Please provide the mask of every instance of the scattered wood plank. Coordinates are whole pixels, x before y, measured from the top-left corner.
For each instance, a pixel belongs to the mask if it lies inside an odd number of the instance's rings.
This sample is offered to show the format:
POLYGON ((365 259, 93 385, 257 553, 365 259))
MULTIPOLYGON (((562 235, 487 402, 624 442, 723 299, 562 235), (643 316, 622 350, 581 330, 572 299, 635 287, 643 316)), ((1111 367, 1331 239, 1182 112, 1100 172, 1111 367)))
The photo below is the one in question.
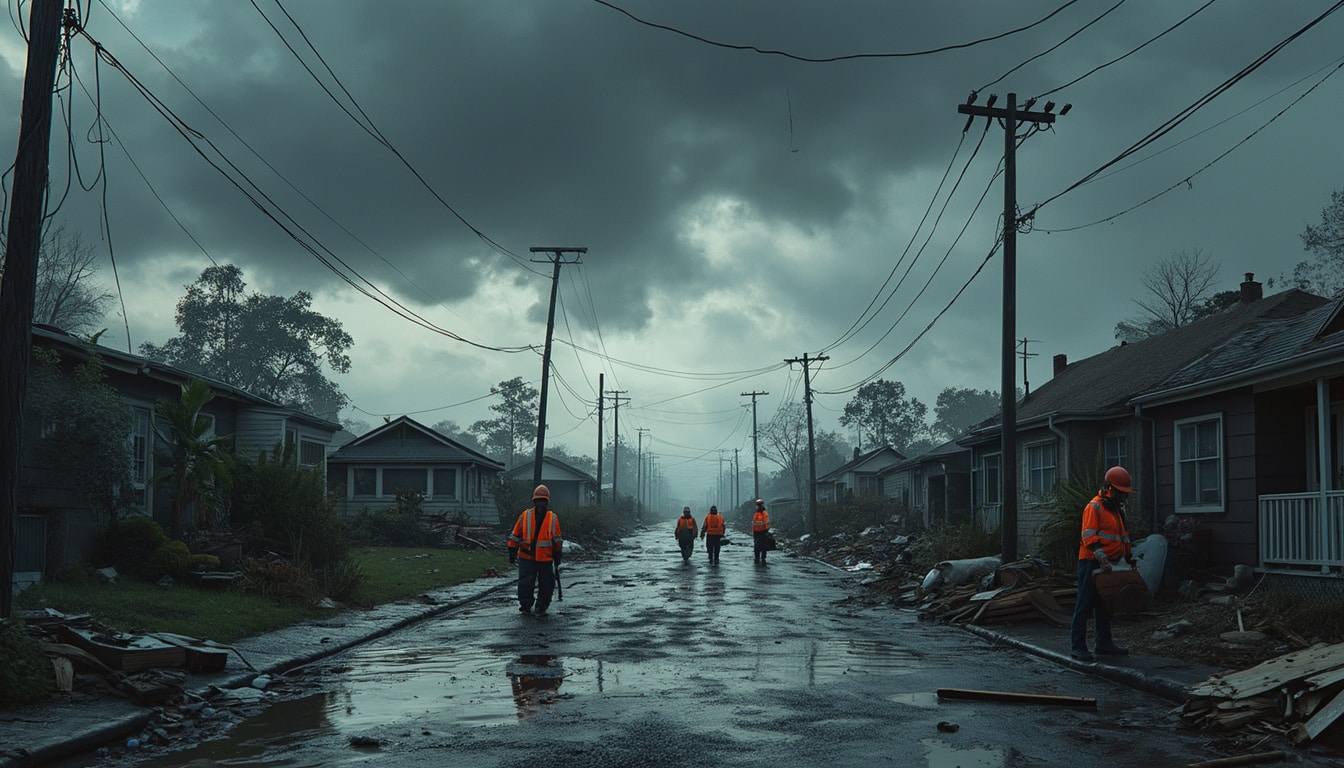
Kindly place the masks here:
POLYGON ((939 698, 967 700, 993 701, 1015 703, 1030 703, 1087 707, 1096 708, 1097 699, 1089 697, 1079 697, 1013 692, 1007 692, 952 688, 938 688, 936 693, 939 698))

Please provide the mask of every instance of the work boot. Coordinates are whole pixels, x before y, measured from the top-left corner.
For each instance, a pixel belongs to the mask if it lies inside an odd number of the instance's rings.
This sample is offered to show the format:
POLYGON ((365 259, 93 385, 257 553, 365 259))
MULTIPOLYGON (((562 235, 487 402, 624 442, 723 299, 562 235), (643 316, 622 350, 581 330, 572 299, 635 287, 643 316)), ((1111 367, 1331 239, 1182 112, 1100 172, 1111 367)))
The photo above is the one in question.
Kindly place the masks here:
POLYGON ((1091 662, 1095 661, 1094 655, 1085 648, 1081 649, 1075 649, 1070 651, 1070 656, 1074 659, 1086 662, 1091 662))
POLYGON ((1112 644, 1106 645, 1098 645, 1096 648, 1096 654, 1100 655, 1117 656, 1126 656, 1130 653, 1128 649, 1112 644))
POLYGON ((527 614, 532 612, 530 606, 520 605, 518 609, 520 613, 527 614))

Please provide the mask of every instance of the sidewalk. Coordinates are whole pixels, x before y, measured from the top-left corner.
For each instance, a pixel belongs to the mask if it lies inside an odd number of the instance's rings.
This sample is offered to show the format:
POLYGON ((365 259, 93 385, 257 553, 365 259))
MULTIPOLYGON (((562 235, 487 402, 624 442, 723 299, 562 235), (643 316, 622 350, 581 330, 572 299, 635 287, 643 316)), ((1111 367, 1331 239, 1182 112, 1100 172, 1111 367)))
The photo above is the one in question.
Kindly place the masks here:
MULTIPOLYGON (((248 687, 258 675, 275 675, 313 662, 420 621, 445 613, 497 591, 514 588, 515 579, 483 579, 430 593, 424 598, 382 605, 367 611, 348 610, 321 621, 292 626, 269 634, 243 639, 231 645, 238 653, 230 653, 224 670, 216 673, 189 675, 185 690, 204 697, 212 688, 231 689, 248 687)), ((123 698, 99 697, 87 699, 0 710, 0 768, 28 768, 92 750, 108 744, 123 742, 149 724, 155 712, 123 698)))
MULTIPOLYGON (((387 604, 368 611, 347 611, 323 621, 299 625, 234 643, 225 670, 210 674, 191 674, 186 690, 204 697, 212 688, 227 689, 247 688, 258 675, 277 675, 459 607, 498 591, 512 588, 516 581, 508 578, 481 580, 428 594, 427 599, 387 604), (255 668, 250 670, 239 655, 255 668)), ((60 702, 0 712, 0 768, 27 768, 114 744, 142 731, 155 715, 153 710, 120 698, 95 698, 86 701, 60 702)), ((1003 644, 1072 668, 1124 684, 1173 702, 1184 703, 1186 690, 1220 670, 1165 658, 1139 655, 1108 659, 1104 662, 1084 663, 1068 657, 1066 631, 1043 622, 990 628, 968 625, 963 628, 995 644, 1003 644)))

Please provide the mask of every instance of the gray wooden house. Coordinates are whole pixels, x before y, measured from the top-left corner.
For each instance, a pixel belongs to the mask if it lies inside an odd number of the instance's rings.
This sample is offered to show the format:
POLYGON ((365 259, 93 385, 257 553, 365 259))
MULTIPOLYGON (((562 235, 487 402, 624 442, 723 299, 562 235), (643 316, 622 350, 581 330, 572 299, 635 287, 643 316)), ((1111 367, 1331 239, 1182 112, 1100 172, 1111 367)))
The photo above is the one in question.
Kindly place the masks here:
POLYGON ((907 458, 903 454, 890 446, 882 446, 866 452, 861 452, 855 447, 852 460, 817 478, 816 487, 818 501, 837 501, 849 494, 860 496, 884 496, 882 472, 907 458))
POLYGON ((375 510, 395 506, 397 489, 423 494, 423 513, 437 516, 462 517, 474 524, 498 525, 499 516, 492 491, 503 468, 502 464, 406 416, 401 416, 348 442, 326 457, 328 489, 335 495, 337 512, 347 520, 363 509, 375 510))
MULTIPOLYGON (((153 517, 167 532, 172 530, 172 498, 168 489, 154 486, 156 455, 161 448, 150 422, 158 418, 154 409, 159 398, 178 399, 182 385, 196 378, 208 384, 214 397, 202 411, 212 421, 214 434, 233 435, 232 448, 235 457, 252 456, 288 444, 293 445, 300 462, 324 470, 326 446, 341 426, 210 379, 105 346, 90 344, 53 327, 35 325, 32 330, 32 348, 49 350, 59 355, 61 376, 69 376, 75 367, 96 354, 101 361, 105 384, 117 391, 133 414, 133 426, 126 439, 131 449, 134 488, 140 513, 153 517)), ((66 564, 79 561, 99 527, 107 521, 97 519, 88 500, 72 490, 70 481, 40 457, 48 429, 37 417, 24 416, 24 444, 20 457, 16 557, 16 581, 31 581, 66 564)))
MULTIPOLYGON (((1339 448, 1344 438, 1344 318, 1340 303, 1294 289, 1267 297, 1248 273, 1239 304, 1185 326, 1133 344, 1123 344, 1074 364, 1057 355, 1053 378, 1018 404, 1018 540, 1021 553, 1032 553, 1045 511, 1038 502, 1056 481, 1095 466, 1125 465, 1135 480, 1136 494, 1129 501, 1131 519, 1138 515, 1154 531, 1171 519, 1198 533, 1189 540, 1210 566, 1253 565, 1261 570, 1344 579, 1344 465, 1339 448)), ((972 449, 976 514, 987 528, 998 525, 1002 489, 998 417, 979 426, 960 443, 972 449)))
MULTIPOLYGON (((551 494, 551 507, 559 512, 596 505, 598 482, 591 474, 550 456, 544 456, 542 463, 542 483, 546 485, 551 494)), ((515 467, 505 474, 511 485, 526 495, 533 491, 534 463, 529 461, 515 467)), ((520 511, 530 499, 519 499, 516 503, 520 511)))

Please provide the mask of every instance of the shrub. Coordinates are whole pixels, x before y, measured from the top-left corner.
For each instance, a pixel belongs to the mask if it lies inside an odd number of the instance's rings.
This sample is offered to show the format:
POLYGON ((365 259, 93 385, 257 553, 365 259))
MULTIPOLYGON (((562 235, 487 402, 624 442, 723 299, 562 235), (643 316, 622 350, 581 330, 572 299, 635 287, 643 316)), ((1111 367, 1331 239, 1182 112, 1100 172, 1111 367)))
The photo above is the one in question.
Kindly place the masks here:
POLYGON ((42 701, 49 697, 56 689, 55 677, 51 664, 37 640, 28 635, 22 624, 16 620, 0 619, 0 655, 5 661, 0 667, 0 707, 42 701))
POLYGON ((189 570, 193 572, 201 572, 218 570, 221 565, 221 561, 218 556, 210 554, 191 554, 189 560, 189 570))
POLYGON ((351 523, 351 537, 362 543, 396 546, 418 546, 428 543, 430 536, 421 526, 417 516, 410 515, 401 510, 390 508, 371 511, 366 508, 359 511, 351 523))
POLYGON ((101 531, 96 538, 92 556, 95 567, 113 566, 119 572, 143 579, 148 578, 149 572, 147 565, 152 554, 170 540, 167 535, 153 519, 145 516, 134 516, 114 523, 101 531))
POLYGON ((839 502, 827 502, 818 504, 818 533, 822 536, 828 536, 836 533, 860 531, 872 526, 902 520, 905 512, 904 506, 898 499, 876 496, 849 497, 839 502))
POLYGON ((190 569, 191 555, 187 546, 183 541, 171 540, 160 545, 150 556, 145 567, 145 577, 152 582, 156 582, 166 576, 179 581, 185 578, 190 569))
POLYGON ((248 592, 284 602, 310 603, 318 593, 313 578, 307 570, 285 561, 273 561, 254 559, 244 563, 242 569, 242 591, 248 592))
POLYGON ((366 580, 366 575, 363 569, 351 558, 347 558, 341 563, 331 566, 317 573, 318 586, 322 594, 343 602, 352 602, 356 593, 366 580))
POLYGON ((325 568, 345 560, 349 547, 347 527, 338 517, 326 492, 320 469, 298 466, 291 446, 278 446, 269 457, 264 451, 254 460, 242 461, 235 476, 236 501, 233 505, 235 525, 268 540, 271 546, 283 550, 295 561, 316 569, 325 568))

